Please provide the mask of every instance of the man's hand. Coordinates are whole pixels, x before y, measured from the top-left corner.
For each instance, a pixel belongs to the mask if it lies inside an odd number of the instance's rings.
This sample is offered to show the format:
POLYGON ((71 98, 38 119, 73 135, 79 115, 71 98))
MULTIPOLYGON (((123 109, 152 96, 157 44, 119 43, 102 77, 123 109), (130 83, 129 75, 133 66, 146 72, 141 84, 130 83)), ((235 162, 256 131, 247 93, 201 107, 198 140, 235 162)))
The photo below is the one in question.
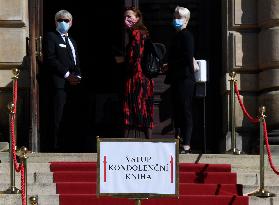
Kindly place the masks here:
POLYGON ((168 69, 168 64, 166 63, 164 64, 163 64, 161 69, 162 73, 166 73, 168 69))
POLYGON ((117 64, 124 63, 125 62, 125 58, 122 56, 115 56, 115 60, 117 64))
POLYGON ((72 74, 68 74, 70 75, 66 78, 67 80, 70 84, 71 85, 76 85, 80 83, 80 78, 79 78, 76 76, 72 74))

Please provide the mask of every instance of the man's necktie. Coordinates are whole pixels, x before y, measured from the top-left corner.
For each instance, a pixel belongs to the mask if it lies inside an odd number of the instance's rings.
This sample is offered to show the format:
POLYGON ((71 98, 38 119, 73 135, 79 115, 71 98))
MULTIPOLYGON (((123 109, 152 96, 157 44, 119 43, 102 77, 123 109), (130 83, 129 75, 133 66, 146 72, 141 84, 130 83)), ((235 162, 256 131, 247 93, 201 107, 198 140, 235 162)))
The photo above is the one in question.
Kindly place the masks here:
POLYGON ((74 59, 73 55, 72 50, 69 43, 68 36, 65 35, 64 38, 65 38, 66 48, 73 62, 75 62, 74 59))

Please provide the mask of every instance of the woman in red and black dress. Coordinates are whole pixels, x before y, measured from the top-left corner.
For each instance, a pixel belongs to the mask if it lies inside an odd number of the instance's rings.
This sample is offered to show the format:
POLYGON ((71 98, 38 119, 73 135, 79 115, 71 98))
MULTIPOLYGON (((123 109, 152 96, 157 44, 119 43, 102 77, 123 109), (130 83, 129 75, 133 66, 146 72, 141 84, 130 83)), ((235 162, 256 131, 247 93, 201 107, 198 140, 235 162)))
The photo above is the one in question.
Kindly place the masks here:
POLYGON ((142 132, 146 138, 151 138, 151 131, 154 126, 153 117, 153 92, 154 84, 153 80, 148 78, 143 74, 141 64, 141 60, 143 52, 144 46, 144 41, 148 36, 148 31, 142 22, 142 15, 140 10, 132 7, 127 9, 124 14, 124 22, 129 34, 129 42, 126 48, 126 69, 124 97, 123 107, 124 117, 125 133, 125 137, 142 137, 142 132))

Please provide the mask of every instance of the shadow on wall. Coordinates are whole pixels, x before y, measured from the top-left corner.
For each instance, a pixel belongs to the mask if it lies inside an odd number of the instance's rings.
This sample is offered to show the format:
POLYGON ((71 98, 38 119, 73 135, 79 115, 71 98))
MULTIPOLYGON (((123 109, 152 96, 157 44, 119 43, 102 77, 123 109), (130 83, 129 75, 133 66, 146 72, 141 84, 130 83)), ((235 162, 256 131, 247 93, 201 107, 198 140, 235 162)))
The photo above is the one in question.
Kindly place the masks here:
POLYGON ((0 121, 0 141, 3 142, 9 142, 9 115, 8 104, 12 102, 12 82, 11 82, 3 89, 1 89, 0 94, 0 114, 1 112, 0 121))

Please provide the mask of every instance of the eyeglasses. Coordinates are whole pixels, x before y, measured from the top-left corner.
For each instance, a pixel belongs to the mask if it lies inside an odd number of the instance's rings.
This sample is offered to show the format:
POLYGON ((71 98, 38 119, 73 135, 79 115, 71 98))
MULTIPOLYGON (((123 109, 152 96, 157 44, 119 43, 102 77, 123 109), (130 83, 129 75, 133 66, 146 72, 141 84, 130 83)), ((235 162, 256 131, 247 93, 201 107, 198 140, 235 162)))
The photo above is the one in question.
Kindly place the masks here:
POLYGON ((62 22, 65 21, 63 22, 69 23, 70 20, 68 19, 57 19, 57 22, 62 22))

